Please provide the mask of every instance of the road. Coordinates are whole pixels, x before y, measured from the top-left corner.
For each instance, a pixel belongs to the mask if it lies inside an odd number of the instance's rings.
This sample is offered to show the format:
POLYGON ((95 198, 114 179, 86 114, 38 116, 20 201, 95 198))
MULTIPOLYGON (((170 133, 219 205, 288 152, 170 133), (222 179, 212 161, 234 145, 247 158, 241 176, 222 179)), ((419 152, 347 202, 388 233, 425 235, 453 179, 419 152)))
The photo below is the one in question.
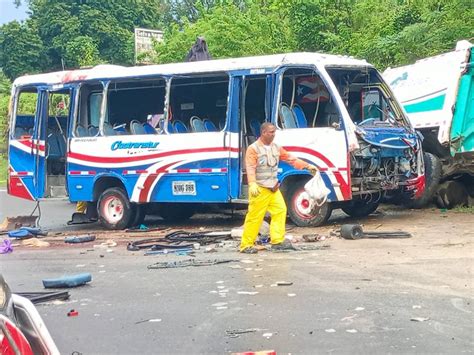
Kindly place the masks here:
MULTIPOLYGON (((364 229, 407 230, 413 234, 413 238, 400 240, 368 240, 348 241, 333 237, 313 245, 322 249, 284 253, 261 252, 256 255, 240 255, 231 247, 218 248, 216 253, 204 253, 204 246, 196 252, 196 259, 240 259, 236 263, 174 269, 147 269, 154 262, 187 259, 183 256, 143 256, 142 252, 126 251, 126 242, 143 237, 120 233, 107 233, 91 225, 86 231, 95 231, 99 239, 87 245, 63 245, 63 235, 54 236, 53 231, 65 229, 64 223, 74 208, 70 204, 55 202, 42 207, 43 225, 49 227, 51 247, 38 249, 17 246, 12 254, 0 255, 2 272, 14 291, 42 291, 41 279, 79 272, 91 272, 94 280, 87 286, 70 289, 71 299, 66 302, 52 302, 37 306, 62 354, 77 352, 84 354, 219 354, 244 351, 275 350, 278 354, 431 353, 465 353, 474 350, 473 306, 473 239, 472 214, 434 210, 410 211, 384 207, 382 211, 364 220, 364 229), (115 240, 119 245, 109 248, 93 247, 109 239, 115 240), (248 328, 253 331, 233 337, 225 332, 248 328), (79 311, 77 318, 65 316, 71 308, 79 311), (288 286, 274 286, 279 281, 293 282, 288 286)), ((227 228, 241 224, 241 218, 196 216, 183 228, 227 228)), ((331 229, 342 223, 355 221, 339 215, 328 227, 310 229, 294 228, 289 231, 296 239, 301 234, 318 233, 328 236, 331 229)), ((30 210, 20 200, 5 200, 1 193, 1 212, 3 216, 30 210)))

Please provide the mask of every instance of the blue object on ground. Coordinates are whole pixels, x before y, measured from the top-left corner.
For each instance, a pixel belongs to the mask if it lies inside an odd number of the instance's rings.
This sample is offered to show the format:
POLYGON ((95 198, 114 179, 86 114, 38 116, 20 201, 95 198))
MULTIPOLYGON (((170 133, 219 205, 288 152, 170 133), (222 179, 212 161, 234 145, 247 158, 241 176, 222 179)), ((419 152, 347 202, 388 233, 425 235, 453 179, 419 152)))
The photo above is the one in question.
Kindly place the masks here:
POLYGON ((35 236, 26 229, 15 229, 17 230, 12 230, 7 233, 10 238, 22 239, 34 237, 35 236))
POLYGON ((80 273, 82 274, 69 275, 57 278, 49 279, 44 279, 42 280, 44 288, 62 288, 75 287, 83 285, 88 282, 92 281, 92 277, 90 273, 80 273))
POLYGON ((44 231, 43 232, 40 228, 28 227, 23 226, 18 229, 20 230, 25 230, 32 234, 36 236, 40 235, 41 236, 45 236, 49 233, 44 231))

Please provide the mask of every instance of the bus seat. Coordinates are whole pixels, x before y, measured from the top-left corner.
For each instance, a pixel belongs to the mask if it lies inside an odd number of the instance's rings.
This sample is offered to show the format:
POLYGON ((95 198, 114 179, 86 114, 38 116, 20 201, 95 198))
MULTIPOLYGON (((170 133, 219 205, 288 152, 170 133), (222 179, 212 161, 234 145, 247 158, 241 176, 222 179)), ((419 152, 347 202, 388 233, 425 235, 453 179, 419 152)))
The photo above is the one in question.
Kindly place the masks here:
POLYGON ((190 125, 193 132, 205 132, 206 130, 202 120, 200 118, 196 116, 192 116, 190 120, 190 125))
POLYGON ((145 128, 144 127, 142 123, 136 120, 132 120, 130 123, 130 128, 131 134, 137 135, 141 135, 146 134, 145 128))
POLYGON ((77 124, 75 131, 75 136, 78 137, 86 137, 88 136, 88 132, 86 128, 81 124, 77 124))
POLYGON ((63 156, 61 150, 61 142, 62 136, 60 132, 52 131, 49 130, 47 139, 48 153, 47 151, 48 158, 55 158, 57 159, 63 156))
POLYGON ((307 128, 307 120, 304 113, 303 109, 298 104, 294 104, 292 108, 294 115, 296 119, 296 123, 298 128, 307 128))
POLYGON ((279 113, 282 126, 282 127, 286 129, 297 128, 296 119, 294 113, 289 107, 286 103, 282 102, 280 105, 279 113))
POLYGON ((147 123, 143 123, 143 127, 145 132, 145 134, 155 134, 157 133, 155 129, 152 125, 146 122, 147 123))
POLYGON ((188 131, 187 127, 186 126, 183 122, 179 120, 175 120, 173 124, 173 129, 174 133, 187 133, 188 131))
POLYGON ((118 131, 112 127, 109 123, 105 122, 103 127, 103 131, 106 136, 113 136, 118 134, 118 131))
POLYGON ((97 136, 99 133, 99 128, 95 126, 91 125, 88 128, 88 135, 92 137, 97 136))
POLYGON ((203 122, 205 128, 207 132, 214 132, 218 131, 216 126, 215 125, 212 121, 208 119, 204 119, 203 122))
POLYGON ((257 138, 260 136, 260 125, 261 125, 258 120, 254 119, 252 119, 249 124, 250 124, 250 129, 252 133, 253 136, 257 138))
POLYGON ((171 122, 169 120, 166 125, 168 133, 175 133, 174 128, 171 122))

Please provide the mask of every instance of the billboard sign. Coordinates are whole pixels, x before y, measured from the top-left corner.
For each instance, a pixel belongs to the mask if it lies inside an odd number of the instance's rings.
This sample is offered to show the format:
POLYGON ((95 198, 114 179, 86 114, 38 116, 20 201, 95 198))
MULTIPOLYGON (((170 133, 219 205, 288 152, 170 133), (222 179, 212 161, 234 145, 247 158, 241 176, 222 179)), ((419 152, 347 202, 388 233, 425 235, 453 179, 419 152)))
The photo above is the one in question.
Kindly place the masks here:
POLYGON ((147 55, 153 48, 153 40, 159 42, 163 41, 163 31, 140 28, 135 28, 135 62, 146 63, 150 61, 147 55))

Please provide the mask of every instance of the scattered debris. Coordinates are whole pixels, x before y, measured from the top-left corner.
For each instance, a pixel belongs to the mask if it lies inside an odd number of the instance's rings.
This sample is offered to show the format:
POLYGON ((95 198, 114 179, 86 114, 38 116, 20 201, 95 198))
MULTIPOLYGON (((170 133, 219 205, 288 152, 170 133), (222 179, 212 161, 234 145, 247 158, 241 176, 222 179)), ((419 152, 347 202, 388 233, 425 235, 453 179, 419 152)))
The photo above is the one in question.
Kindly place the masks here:
POLYGON ((315 234, 305 234, 307 235, 303 235, 302 238, 304 242, 317 242, 326 240, 327 237, 323 235, 315 234))
POLYGON ((97 248, 108 248, 117 246, 117 242, 116 242, 113 240, 109 239, 104 242, 98 245, 95 245, 92 247, 97 248))
POLYGON ((135 322, 135 324, 139 324, 149 322, 160 322, 163 320, 158 318, 156 319, 147 319, 135 322))
POLYGON ((67 314, 68 317, 74 317, 79 315, 79 312, 73 309, 71 309, 67 314))
POLYGON ((413 304, 412 309, 420 309, 423 308, 419 305, 414 305, 413 304))
POLYGON ((68 291, 55 291, 51 292, 13 292, 16 294, 20 296, 24 297, 28 299, 34 304, 36 304, 44 302, 61 300, 65 300, 69 299, 70 296, 68 291))
POLYGON ((46 288, 62 288, 75 287, 80 286, 92 281, 92 277, 90 273, 82 273, 78 274, 60 277, 61 278, 45 279, 42 280, 43 286, 46 288))
POLYGON ((8 239, 4 239, 2 243, 0 245, 0 254, 7 254, 13 252, 13 247, 11 241, 8 239))
POLYGON ((168 262, 158 262, 154 264, 148 266, 148 269, 157 269, 172 268, 176 268, 194 266, 207 266, 225 263, 236 262, 240 260, 234 259, 226 259, 204 260, 189 259, 187 260, 168 262))
POLYGON ((268 339, 272 337, 273 335, 273 333, 265 333, 263 334, 262 335, 262 336, 268 339))
POLYGON ((386 231, 372 232, 364 232, 361 225, 357 224, 345 224, 341 226, 340 234, 344 239, 353 240, 364 238, 409 238, 413 236, 410 233, 401 231, 390 232, 386 231))
POLYGON ((413 317, 409 320, 416 322, 424 322, 429 320, 431 318, 427 317, 413 317))
POLYGON ((287 296, 290 297, 294 297, 297 295, 294 293, 288 293, 287 296))
POLYGON ((246 295, 255 295, 259 293, 260 292, 254 291, 238 291, 237 294, 246 295))
POLYGON ((293 282, 287 281, 277 281, 276 284, 278 286, 289 286, 293 285, 293 282))
POLYGON ((83 243, 92 241, 96 240, 96 236, 94 235, 80 235, 76 236, 71 236, 65 237, 64 242, 67 243, 83 243))
POLYGON ((238 337, 242 334, 251 333, 253 333, 264 330, 265 329, 253 328, 246 328, 248 329, 244 329, 226 330, 225 332, 228 337, 234 338, 238 337))
POLYGON ((357 307, 353 310, 358 311, 362 311, 366 309, 363 307, 357 307))
POLYGON ((33 216, 24 216, 6 217, 0 225, 0 232, 4 232, 15 229, 18 229, 22 227, 32 227, 36 226, 36 222, 39 216, 35 216, 31 215, 33 216))
POLYGON ((49 247, 50 245, 50 243, 45 241, 43 241, 35 237, 32 238, 23 240, 22 239, 21 245, 25 246, 40 247, 49 247))
POLYGON ((331 328, 329 329, 325 329, 325 332, 328 333, 335 333, 336 331, 336 330, 331 328))
POLYGON ((347 329, 346 332, 349 333, 356 333, 359 332, 355 329, 347 329))

